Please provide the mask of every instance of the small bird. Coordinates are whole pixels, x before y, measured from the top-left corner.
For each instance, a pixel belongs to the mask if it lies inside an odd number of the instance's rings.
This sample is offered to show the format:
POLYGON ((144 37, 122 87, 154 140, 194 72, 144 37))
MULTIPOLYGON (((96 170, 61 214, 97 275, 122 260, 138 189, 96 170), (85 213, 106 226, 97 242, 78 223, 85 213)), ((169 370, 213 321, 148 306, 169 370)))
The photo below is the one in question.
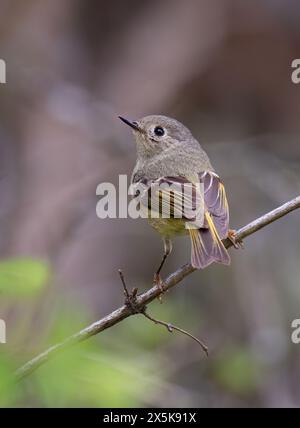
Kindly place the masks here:
POLYGON ((131 121, 119 115, 120 119, 132 128, 137 148, 137 161, 132 174, 131 183, 136 184, 142 183, 149 192, 159 192, 160 202, 159 206, 154 207, 149 205, 149 199, 147 197, 148 209, 156 209, 161 214, 155 218, 149 217, 150 224, 162 237, 164 244, 164 252, 162 260, 154 276, 156 283, 161 284, 160 272, 166 260, 172 249, 172 238, 177 235, 189 235, 191 240, 191 263, 194 268, 202 269, 214 262, 230 265, 230 257, 222 242, 227 237, 234 242, 234 231, 229 230, 229 210, 224 185, 212 166, 206 153, 199 143, 185 126, 176 120, 165 116, 157 115, 151 115, 136 121, 131 121), (203 216, 201 220, 193 222, 193 227, 189 226, 190 222, 185 213, 191 209, 196 195, 201 200, 199 184, 202 185, 203 216), (173 184, 172 195, 169 199, 171 207, 169 219, 162 215, 164 210, 164 204, 160 201, 165 191, 159 189, 158 184, 173 184), (182 190, 183 185, 190 187, 192 191, 192 197, 186 197, 182 190), (178 217, 175 213, 183 214, 178 217))

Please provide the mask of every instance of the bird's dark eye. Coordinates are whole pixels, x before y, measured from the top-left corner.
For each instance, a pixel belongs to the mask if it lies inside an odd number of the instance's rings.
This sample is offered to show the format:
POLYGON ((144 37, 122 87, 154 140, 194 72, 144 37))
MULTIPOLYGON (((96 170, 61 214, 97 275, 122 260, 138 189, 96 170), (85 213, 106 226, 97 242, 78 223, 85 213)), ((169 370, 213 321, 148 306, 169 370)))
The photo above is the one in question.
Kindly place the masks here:
POLYGON ((155 135, 159 137, 162 137, 165 133, 164 129, 162 127, 158 126, 156 126, 154 130, 155 135))

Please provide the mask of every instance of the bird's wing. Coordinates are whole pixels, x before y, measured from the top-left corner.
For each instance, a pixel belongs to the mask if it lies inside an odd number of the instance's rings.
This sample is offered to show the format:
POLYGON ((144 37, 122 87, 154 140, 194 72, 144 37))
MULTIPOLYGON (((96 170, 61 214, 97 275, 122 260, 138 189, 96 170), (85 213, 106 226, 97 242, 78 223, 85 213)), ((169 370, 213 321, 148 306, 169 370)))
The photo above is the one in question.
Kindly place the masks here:
POLYGON ((141 180, 142 190, 139 194, 140 201, 147 209, 151 210, 151 216, 155 215, 167 218, 182 218, 185 222, 186 226, 189 231, 192 245, 192 265, 196 268, 204 268, 214 261, 225 264, 230 264, 230 257, 221 240, 228 236, 229 222, 229 211, 224 186, 219 177, 214 173, 210 171, 205 171, 198 174, 199 182, 195 183, 184 177, 162 177, 156 180, 141 180))
POLYGON ((181 176, 179 177, 162 177, 156 180, 144 180, 142 184, 144 185, 144 192, 139 192, 139 197, 143 205, 148 207, 153 217, 158 216, 165 218, 181 218, 186 221, 190 221, 198 228, 203 227, 204 217, 204 206, 203 191, 201 191, 200 183, 193 183, 186 178, 181 176))
POLYGON ((226 195, 225 188, 223 184, 218 175, 212 172, 205 171, 199 174, 199 179, 200 183, 203 183, 204 193, 204 199, 206 207, 206 210, 210 215, 214 223, 219 236, 221 239, 225 239, 228 235, 229 223, 229 210, 226 195))
POLYGON ((159 215, 166 218, 181 218, 187 221, 195 222, 198 228, 202 227, 207 228, 209 227, 205 214, 209 213, 214 223, 219 236, 222 240, 227 237, 229 225, 229 210, 224 186, 218 175, 210 171, 205 171, 198 174, 199 179, 198 183, 194 182, 182 176, 172 177, 161 177, 155 180, 150 180, 144 179, 139 182, 142 186, 142 190, 139 194, 142 204, 152 211, 154 215, 159 215))
POLYGON ((217 262, 228 265, 230 262, 230 257, 221 240, 228 236, 229 222, 229 211, 224 186, 220 179, 215 173, 206 171, 199 174, 199 181, 203 184, 205 208, 204 217, 204 227, 198 230, 194 229, 189 230, 192 246, 192 254, 191 258, 192 264, 195 268, 204 268, 213 262, 217 262))

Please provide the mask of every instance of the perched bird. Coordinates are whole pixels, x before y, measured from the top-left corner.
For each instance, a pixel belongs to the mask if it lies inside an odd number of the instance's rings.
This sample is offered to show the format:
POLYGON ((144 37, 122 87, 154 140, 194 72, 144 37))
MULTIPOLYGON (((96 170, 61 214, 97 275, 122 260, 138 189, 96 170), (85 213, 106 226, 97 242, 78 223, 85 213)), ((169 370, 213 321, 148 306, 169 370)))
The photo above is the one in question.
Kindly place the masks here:
POLYGON ((218 262, 226 265, 230 264, 230 257, 222 242, 227 237, 234 241, 234 232, 229 230, 229 212, 224 185, 212 166, 207 155, 199 143, 185 126, 176 120, 165 116, 157 115, 151 115, 136 121, 131 121, 120 116, 118 117, 133 129, 137 150, 137 161, 132 174, 131 182, 135 184, 143 183, 149 194, 158 192, 160 202, 154 206, 149 202, 150 198, 142 199, 149 210, 154 209, 160 213, 156 218, 149 217, 149 222, 160 234, 164 242, 164 255, 155 276, 155 281, 160 283, 160 272, 166 259, 172 250, 172 237, 179 235, 189 235, 191 240, 191 263, 195 268, 202 269, 214 262, 218 262), (202 204, 203 212, 199 219, 187 218, 186 213, 192 210, 196 195, 202 204), (171 207, 169 216, 164 216, 165 205, 162 201, 162 196, 167 196, 171 207), (171 193, 159 188, 161 184, 173 185, 171 193), (192 190, 187 197, 182 190, 185 185, 192 190))

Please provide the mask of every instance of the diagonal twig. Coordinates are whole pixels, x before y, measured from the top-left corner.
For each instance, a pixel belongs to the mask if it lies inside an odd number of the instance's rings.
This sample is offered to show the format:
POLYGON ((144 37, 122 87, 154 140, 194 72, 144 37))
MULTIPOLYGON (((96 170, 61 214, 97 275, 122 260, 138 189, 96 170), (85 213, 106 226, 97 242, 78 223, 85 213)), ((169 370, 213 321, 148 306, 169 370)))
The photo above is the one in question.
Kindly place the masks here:
MULTIPOLYGON (((59 352, 64 350, 89 338, 113 326, 128 317, 133 315, 132 309, 125 304, 108 315, 69 337, 63 341, 49 348, 26 363, 16 371, 16 379, 19 380, 29 375, 39 367, 59 352)), ((235 232, 235 238, 237 242, 255 233, 264 227, 293 211, 300 208, 300 196, 297 197, 268 213, 263 215, 235 232)), ((167 290, 175 286, 195 270, 190 263, 187 263, 168 276, 164 281, 164 289, 167 290)), ((156 285, 140 295, 136 295, 135 307, 139 311, 152 301, 156 299, 161 293, 160 288, 156 285)), ((225 247, 228 248, 232 246, 232 242, 227 239, 224 242, 225 247)))

